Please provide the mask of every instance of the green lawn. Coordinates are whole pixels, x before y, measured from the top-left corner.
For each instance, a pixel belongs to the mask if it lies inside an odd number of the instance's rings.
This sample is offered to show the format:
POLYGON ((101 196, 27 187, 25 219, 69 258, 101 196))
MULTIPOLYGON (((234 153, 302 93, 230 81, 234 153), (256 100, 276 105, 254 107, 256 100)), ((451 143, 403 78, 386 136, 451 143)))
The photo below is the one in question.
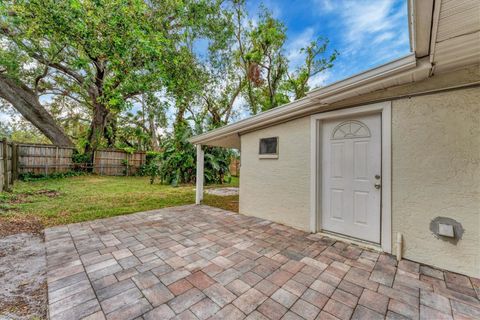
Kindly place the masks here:
MULTIPOLYGON (((186 185, 178 187, 149 183, 148 177, 111 177, 91 175, 67 178, 28 182, 17 182, 12 193, 6 193, 0 194, 0 227, 9 228, 8 223, 23 221, 27 222, 36 221, 43 226, 52 226, 114 216, 148 210, 194 203, 195 193, 193 185, 186 185)), ((238 211, 238 196, 224 197, 206 195, 203 203, 235 211, 238 211)), ((234 178, 232 183, 222 186, 238 186, 238 179, 234 178)))

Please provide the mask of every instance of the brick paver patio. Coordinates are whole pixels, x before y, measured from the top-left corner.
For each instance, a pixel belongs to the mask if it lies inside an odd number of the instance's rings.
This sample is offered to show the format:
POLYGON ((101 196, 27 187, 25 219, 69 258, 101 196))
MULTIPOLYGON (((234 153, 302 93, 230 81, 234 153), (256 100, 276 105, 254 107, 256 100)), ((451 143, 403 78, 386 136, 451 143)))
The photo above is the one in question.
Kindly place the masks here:
POLYGON ((268 319, 480 319, 480 280, 436 269, 405 260, 399 263, 391 256, 367 250, 325 237, 313 235, 261 219, 236 214, 207 206, 183 206, 46 229, 48 277, 49 316, 53 319, 268 319))

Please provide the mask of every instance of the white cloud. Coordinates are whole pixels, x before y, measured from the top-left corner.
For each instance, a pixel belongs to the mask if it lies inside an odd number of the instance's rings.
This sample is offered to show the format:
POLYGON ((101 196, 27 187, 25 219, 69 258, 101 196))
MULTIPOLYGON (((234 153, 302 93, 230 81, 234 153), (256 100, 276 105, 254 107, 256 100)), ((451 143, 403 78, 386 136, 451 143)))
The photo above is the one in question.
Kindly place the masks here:
POLYGON ((373 43, 378 44, 376 43, 381 43, 385 41, 389 41, 393 39, 395 36, 396 35, 392 32, 386 32, 379 35, 374 38, 373 43))
MULTIPOLYGON (((268 0, 259 2, 255 1, 247 1, 246 6, 248 14, 249 19, 253 24, 253 26, 257 26, 259 17, 262 12, 262 8, 266 8, 271 14, 274 18, 282 20, 283 11, 279 4, 274 0, 268 0)), ((248 26, 246 19, 244 22, 247 23, 243 26, 248 26)))
POLYGON ((307 46, 314 39, 315 35, 315 30, 311 27, 306 29, 300 34, 296 36, 292 37, 292 41, 289 41, 286 46, 286 51, 287 57, 290 63, 289 68, 294 69, 300 65, 301 65, 305 58, 305 54, 301 53, 300 49, 307 46))
POLYGON ((8 108, 10 109, 4 110, 6 111, 0 110, 0 122, 3 124, 8 124, 19 120, 21 116, 16 110, 11 107, 8 108))
POLYGON ((334 10, 335 8, 335 6, 332 0, 315 0, 314 3, 317 6, 321 9, 322 9, 322 12, 326 13, 334 10))
MULTIPOLYGON (((305 60, 305 54, 300 52, 300 49, 305 47, 315 40, 317 35, 313 27, 307 27, 303 32, 296 36, 292 37, 292 41, 289 41, 286 46, 286 54, 289 61, 289 66, 290 72, 294 72, 297 68, 303 64, 305 60)), ((308 84, 311 89, 322 86, 326 85, 332 74, 329 69, 325 71, 317 74, 309 79, 308 84)))
POLYGON ((8 121, 10 117, 6 114, 1 111, 0 112, 0 120, 3 124, 3 122, 7 122, 8 121))
POLYGON ((406 3, 401 11, 395 11, 395 2, 390 0, 379 1, 377 0, 366 0, 362 1, 341 1, 337 2, 336 11, 340 18, 341 29, 350 50, 354 52, 360 47, 365 46, 366 41, 372 41, 382 45, 384 41, 391 40, 398 31, 407 27, 404 24, 404 11, 406 11, 406 3))
POLYGON ((394 23, 390 18, 389 14, 393 4, 391 1, 363 1, 361 2, 347 2, 342 9, 341 12, 342 19, 348 27, 346 34, 348 42, 362 42, 368 35, 374 35, 380 32, 384 32, 391 29, 394 23))
POLYGON ((318 87, 325 86, 328 82, 329 78, 331 78, 332 74, 330 70, 327 70, 323 72, 315 75, 309 79, 308 84, 311 90, 318 87))
POLYGON ((281 8, 278 3, 274 0, 264 0, 262 3, 271 13, 274 18, 279 19, 281 18, 283 13, 281 8))
POLYGON ((230 122, 233 122, 241 120, 247 118, 251 116, 250 110, 248 106, 248 102, 245 98, 245 97, 241 95, 239 96, 238 96, 234 103, 233 108, 234 112, 232 115, 230 122))
POLYGON ((399 6, 399 0, 346 0, 342 1, 314 0, 316 4, 316 14, 323 19, 327 18, 332 21, 327 25, 335 31, 335 48, 341 53, 335 64, 331 80, 337 80, 377 65, 394 59, 406 54, 405 50, 408 46, 408 27, 406 21, 407 1, 403 1, 399 6))

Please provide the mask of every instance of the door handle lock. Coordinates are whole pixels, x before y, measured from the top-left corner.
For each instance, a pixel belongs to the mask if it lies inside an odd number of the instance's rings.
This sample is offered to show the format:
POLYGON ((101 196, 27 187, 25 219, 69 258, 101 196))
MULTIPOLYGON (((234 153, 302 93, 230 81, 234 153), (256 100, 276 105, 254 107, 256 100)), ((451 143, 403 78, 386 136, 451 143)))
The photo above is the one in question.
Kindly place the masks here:
POLYGON ((377 183, 374 184, 374 186, 376 189, 380 189, 381 188, 381 184, 377 182, 377 183))

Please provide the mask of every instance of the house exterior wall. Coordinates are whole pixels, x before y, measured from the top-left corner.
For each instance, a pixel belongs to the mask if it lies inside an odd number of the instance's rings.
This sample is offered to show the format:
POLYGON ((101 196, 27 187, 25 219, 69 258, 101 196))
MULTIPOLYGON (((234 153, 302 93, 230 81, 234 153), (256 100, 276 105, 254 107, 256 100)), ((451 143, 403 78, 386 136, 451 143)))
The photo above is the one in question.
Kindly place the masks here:
MULTIPOLYGON (((480 87, 392 100, 392 251, 395 252, 395 239, 398 232, 403 233, 404 245, 403 254, 405 258, 480 278, 480 98, 480 87), (452 218, 461 223, 465 231, 461 240, 456 244, 436 238, 429 229, 430 221, 439 216, 452 218)), ((305 231, 309 231, 310 211, 310 117, 305 117, 243 135, 241 137, 240 213, 259 217, 292 226, 305 231), (259 138, 279 136, 279 158, 275 160, 258 158, 259 138)))
POLYGON ((470 88, 392 101, 392 236, 396 237, 396 232, 402 232, 404 239, 404 257, 409 259, 466 274, 471 276, 480 277, 480 88, 470 88), (430 221, 439 216, 453 218, 463 225, 465 231, 461 240, 456 244, 436 238, 429 229, 430 221))
POLYGON ((310 167, 310 119, 306 117, 246 134, 241 136, 241 169, 239 210, 242 214, 251 215, 289 225, 305 231, 309 230, 310 167), (279 137, 279 159, 259 159, 259 139, 269 137, 279 137))

